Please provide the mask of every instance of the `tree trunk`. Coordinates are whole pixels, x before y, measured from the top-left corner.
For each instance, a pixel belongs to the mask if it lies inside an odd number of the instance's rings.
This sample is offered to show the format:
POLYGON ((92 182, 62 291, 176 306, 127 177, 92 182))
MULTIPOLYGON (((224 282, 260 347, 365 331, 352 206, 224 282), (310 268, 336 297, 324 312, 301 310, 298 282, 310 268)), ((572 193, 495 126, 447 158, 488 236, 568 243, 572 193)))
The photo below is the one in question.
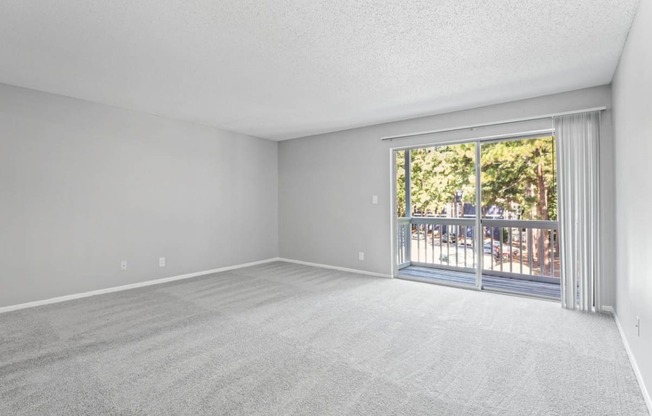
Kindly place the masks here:
MULTIPOLYGON (((554 265, 552 261, 549 230, 543 230, 537 229, 532 232, 534 253, 530 254, 534 260, 534 264, 540 265, 542 259, 539 258, 540 252, 543 251, 543 266, 539 272, 543 275, 551 275, 554 265), (541 244, 544 244, 541 251, 541 244)), ((548 210, 547 191, 543 170, 543 166, 540 162, 536 168, 537 192, 538 190, 536 209, 537 219, 542 220, 549 220, 548 210)))

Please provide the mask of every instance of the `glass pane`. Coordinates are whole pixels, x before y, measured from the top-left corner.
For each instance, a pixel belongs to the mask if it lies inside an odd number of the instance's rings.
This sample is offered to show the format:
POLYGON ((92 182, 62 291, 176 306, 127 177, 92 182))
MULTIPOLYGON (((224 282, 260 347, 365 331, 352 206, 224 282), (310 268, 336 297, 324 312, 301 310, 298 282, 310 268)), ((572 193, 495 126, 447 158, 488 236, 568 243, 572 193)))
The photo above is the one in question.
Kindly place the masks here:
POLYGON ((557 176, 555 158, 555 141, 553 136, 539 138, 505 141, 482 145, 482 194, 483 218, 519 219, 524 220, 557 220, 557 176))
MULTIPOLYGON (((481 145, 481 171, 483 234, 483 274, 545 283, 558 284, 559 270, 557 214, 557 181, 555 140, 553 136, 496 142, 481 145)), ((490 279, 483 279, 487 283, 490 279)))
POLYGON ((440 216, 450 218, 475 218, 475 144, 471 143, 413 149, 410 151, 411 163, 411 206, 413 215, 422 216, 440 216))
POLYGON ((460 285, 476 286, 476 265, 477 261, 475 240, 476 190, 475 160, 476 144, 471 143, 411 149, 397 153, 397 210, 399 218, 399 228, 397 233, 399 240, 399 264, 412 264, 405 270, 421 273, 419 277, 445 281, 460 285), (406 161, 409 162, 409 186, 405 186, 406 177, 405 170, 406 161), (400 220, 402 215, 408 216, 409 220, 400 220))

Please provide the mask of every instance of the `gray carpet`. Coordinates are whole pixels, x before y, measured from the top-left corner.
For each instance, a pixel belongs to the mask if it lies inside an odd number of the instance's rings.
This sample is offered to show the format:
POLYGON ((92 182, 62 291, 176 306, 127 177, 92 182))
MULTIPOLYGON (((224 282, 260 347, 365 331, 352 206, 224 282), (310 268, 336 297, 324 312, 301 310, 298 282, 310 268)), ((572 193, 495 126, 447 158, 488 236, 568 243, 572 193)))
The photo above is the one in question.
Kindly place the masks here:
POLYGON ((612 317, 564 311, 556 303, 318 269, 278 262, 224 273, 9 313, 0 315, 0 415, 100 415, 104 414, 139 415, 223 414, 236 415, 619 415, 647 415, 645 405, 612 317))

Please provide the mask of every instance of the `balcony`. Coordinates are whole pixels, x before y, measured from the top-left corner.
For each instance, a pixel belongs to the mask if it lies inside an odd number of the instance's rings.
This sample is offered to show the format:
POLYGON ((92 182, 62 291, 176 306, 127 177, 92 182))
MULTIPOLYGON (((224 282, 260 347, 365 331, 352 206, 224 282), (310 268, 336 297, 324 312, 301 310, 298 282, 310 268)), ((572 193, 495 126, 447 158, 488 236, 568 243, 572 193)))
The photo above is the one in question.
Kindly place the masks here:
POLYGON ((480 250, 476 233, 476 218, 411 217, 397 219, 397 261, 400 277, 475 288, 480 286, 484 289, 559 300, 560 296, 560 273, 559 248, 557 240, 558 226, 557 221, 533 221, 490 219, 482 219, 482 246, 480 250), (482 282, 478 283, 479 273, 482 282))

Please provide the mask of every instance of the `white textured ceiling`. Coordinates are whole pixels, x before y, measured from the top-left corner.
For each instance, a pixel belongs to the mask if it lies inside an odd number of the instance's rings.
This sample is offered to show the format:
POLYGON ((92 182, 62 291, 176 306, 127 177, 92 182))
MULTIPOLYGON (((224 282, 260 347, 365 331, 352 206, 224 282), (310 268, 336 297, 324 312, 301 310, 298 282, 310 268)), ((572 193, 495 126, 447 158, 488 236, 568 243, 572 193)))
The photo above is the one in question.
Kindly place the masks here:
POLYGON ((277 140, 438 113, 610 83, 639 0, 267 0, 1 0, 0 5, 0 82, 6 83, 175 118, 277 140))

